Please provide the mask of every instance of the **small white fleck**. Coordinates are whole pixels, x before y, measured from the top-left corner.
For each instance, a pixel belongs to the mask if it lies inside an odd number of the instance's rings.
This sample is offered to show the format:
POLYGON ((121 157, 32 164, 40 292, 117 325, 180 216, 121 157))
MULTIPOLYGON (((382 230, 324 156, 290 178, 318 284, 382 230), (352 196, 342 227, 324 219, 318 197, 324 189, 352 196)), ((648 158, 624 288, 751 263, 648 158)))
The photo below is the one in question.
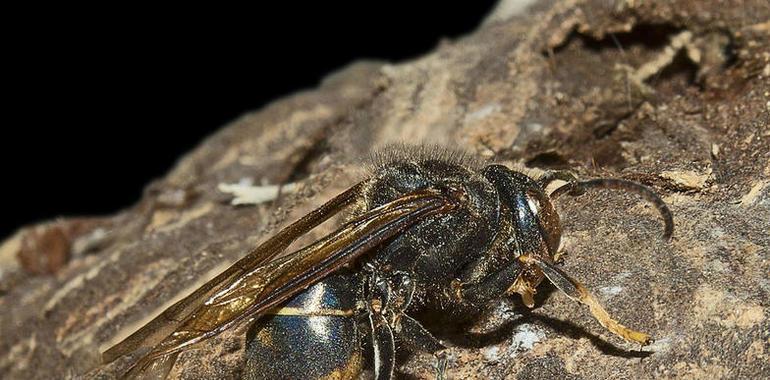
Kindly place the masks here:
POLYGON ((624 288, 620 286, 610 286, 606 287, 603 287, 599 289, 600 293, 601 293, 605 296, 610 297, 621 293, 624 288))
POLYGON ((518 351, 532 350, 534 344, 539 342, 546 337, 545 336, 544 332, 535 326, 530 324, 522 324, 517 328, 517 332, 513 336, 511 346, 512 350, 510 355, 515 356, 518 351))
POLYGON ((645 348, 646 351, 651 351, 656 352, 667 351, 670 347, 672 340, 670 337, 666 337, 658 339, 657 339, 650 345, 646 347, 645 348))
POLYGON ((282 186, 274 185, 256 186, 252 186, 249 180, 242 179, 239 183, 230 184, 222 183, 218 184, 218 190, 225 193, 235 196, 231 202, 232 205, 256 205, 276 199, 280 192, 289 193, 296 190, 297 185, 293 183, 286 184, 282 186))
MULTIPOLYGON (((621 293, 624 289, 624 287, 619 285, 611 285, 599 288, 598 291, 604 296, 608 298, 616 295, 621 293)), ((622 283, 631 276, 631 272, 625 271, 621 272, 614 276, 612 278, 609 282, 615 284, 622 283)))
POLYGON ((482 354, 484 358, 487 362, 495 362, 499 361, 500 357, 500 350, 498 346, 492 346, 485 348, 482 350, 482 354))

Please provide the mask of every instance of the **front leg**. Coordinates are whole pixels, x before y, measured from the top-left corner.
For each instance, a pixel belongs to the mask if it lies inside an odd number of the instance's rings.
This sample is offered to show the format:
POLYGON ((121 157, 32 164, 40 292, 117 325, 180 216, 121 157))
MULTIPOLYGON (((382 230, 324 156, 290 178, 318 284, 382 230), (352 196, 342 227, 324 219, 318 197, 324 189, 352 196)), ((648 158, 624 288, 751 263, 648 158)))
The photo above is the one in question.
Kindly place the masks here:
POLYGON ((453 288, 455 292, 455 296, 463 303, 476 306, 483 306, 494 299, 498 299, 504 296, 510 287, 515 283, 517 278, 522 274, 524 268, 522 264, 519 260, 513 260, 507 265, 496 272, 490 274, 485 277, 479 282, 471 284, 464 284, 461 280, 453 282, 453 288))

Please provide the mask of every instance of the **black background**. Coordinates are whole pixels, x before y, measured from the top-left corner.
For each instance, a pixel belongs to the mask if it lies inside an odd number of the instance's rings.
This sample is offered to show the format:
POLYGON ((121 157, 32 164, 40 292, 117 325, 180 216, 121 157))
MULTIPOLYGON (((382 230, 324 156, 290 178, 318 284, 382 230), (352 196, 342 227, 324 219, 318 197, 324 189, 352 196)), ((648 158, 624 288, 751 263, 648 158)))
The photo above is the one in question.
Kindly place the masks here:
POLYGON ((295 2, 281 9, 250 8, 100 9, 96 8, 30 9, 6 14, 10 22, 4 26, 3 133, 0 155, 3 165, 2 186, 4 209, 0 224, 0 238, 22 225, 59 216, 109 214, 138 201, 144 186, 152 179, 164 175, 179 157, 224 124, 279 97, 301 89, 314 87, 322 77, 359 58, 375 58, 396 62, 419 56, 431 50, 443 38, 453 38, 474 30, 493 6, 493 1, 441 2, 420 6, 378 1, 380 8, 326 4, 321 9, 295 2))

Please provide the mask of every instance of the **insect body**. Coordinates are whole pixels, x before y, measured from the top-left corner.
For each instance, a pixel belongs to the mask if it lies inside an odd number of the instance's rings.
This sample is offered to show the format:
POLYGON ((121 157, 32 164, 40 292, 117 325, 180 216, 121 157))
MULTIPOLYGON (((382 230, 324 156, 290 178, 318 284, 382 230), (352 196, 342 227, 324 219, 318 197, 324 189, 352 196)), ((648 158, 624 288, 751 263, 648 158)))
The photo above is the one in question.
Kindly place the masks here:
POLYGON ((656 207, 664 218, 666 239, 672 234, 672 216, 662 201, 647 187, 623 180, 594 180, 582 182, 557 171, 536 180, 499 164, 482 167, 466 162, 423 154, 412 157, 400 156, 380 164, 371 178, 351 188, 277 234, 220 275, 104 354, 106 362, 140 349, 146 352, 127 375, 166 374, 179 351, 248 319, 258 320, 249 331, 245 373, 246 378, 352 378, 362 369, 362 346, 370 346, 376 379, 393 378, 396 341, 412 349, 435 354, 439 358, 446 347, 414 318, 431 312, 449 321, 460 321, 478 315, 487 303, 512 293, 519 293, 527 306, 532 306, 534 289, 545 277, 570 297, 586 305, 604 327, 628 341, 646 345, 652 341, 648 335, 627 328, 613 320, 586 289, 554 264, 563 231, 551 200, 563 194, 577 195, 591 187, 621 188, 641 195, 656 207), (352 209, 349 221, 322 239, 291 254, 278 257, 295 239, 347 207, 352 209), (549 195, 544 188, 555 179, 565 179, 569 182, 549 195), (310 361, 305 355, 318 354, 310 361))
POLYGON ((246 358, 244 372, 246 379, 267 379, 276 378, 296 379, 349 378, 360 372, 363 360, 358 327, 358 322, 355 317, 359 288, 355 282, 360 277, 353 274, 335 274, 322 280, 307 290, 299 294, 282 307, 269 313, 255 322, 247 334, 246 358))

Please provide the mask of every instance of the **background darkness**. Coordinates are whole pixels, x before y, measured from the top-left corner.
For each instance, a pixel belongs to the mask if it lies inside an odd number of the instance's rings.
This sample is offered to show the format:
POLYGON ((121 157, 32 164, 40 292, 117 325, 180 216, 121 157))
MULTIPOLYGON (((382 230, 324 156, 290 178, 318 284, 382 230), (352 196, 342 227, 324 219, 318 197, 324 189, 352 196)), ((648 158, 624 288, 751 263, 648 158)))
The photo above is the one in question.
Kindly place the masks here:
POLYGON ((453 38, 472 31, 492 8, 494 1, 473 1, 452 5, 442 1, 425 8, 381 2, 381 8, 334 5, 316 9, 294 2, 283 9, 210 9, 206 8, 150 9, 33 9, 6 14, 3 77, 3 136, 0 151, 4 212, 0 220, 0 239, 23 225, 60 216, 108 214, 137 202, 146 183, 165 174, 179 157, 224 124, 279 97, 316 85, 322 77, 359 58, 376 58, 396 62, 415 57, 431 50, 444 37, 453 38))

